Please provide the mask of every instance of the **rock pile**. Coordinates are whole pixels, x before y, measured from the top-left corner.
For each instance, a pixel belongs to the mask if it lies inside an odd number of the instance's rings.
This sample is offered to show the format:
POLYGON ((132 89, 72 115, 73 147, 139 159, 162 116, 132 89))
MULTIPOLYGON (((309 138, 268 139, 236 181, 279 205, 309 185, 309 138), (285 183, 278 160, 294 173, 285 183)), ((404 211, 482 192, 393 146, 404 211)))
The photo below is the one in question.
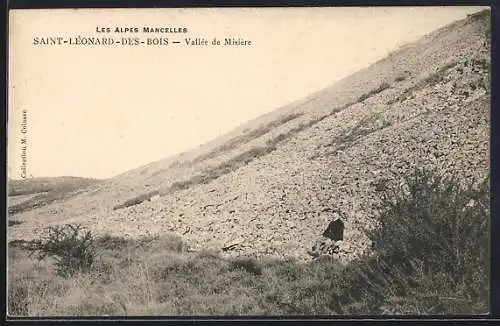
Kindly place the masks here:
POLYGON ((340 245, 342 241, 336 241, 328 238, 322 237, 315 243, 311 250, 308 250, 308 254, 314 258, 316 258, 320 256, 329 255, 333 255, 340 252, 339 251, 340 245))
POLYGON ((311 250, 308 250, 308 254, 314 258, 325 255, 333 255, 339 253, 340 246, 344 238, 344 222, 340 215, 344 216, 344 220, 346 215, 338 212, 334 212, 335 218, 331 221, 326 229, 321 236, 314 245, 311 250))

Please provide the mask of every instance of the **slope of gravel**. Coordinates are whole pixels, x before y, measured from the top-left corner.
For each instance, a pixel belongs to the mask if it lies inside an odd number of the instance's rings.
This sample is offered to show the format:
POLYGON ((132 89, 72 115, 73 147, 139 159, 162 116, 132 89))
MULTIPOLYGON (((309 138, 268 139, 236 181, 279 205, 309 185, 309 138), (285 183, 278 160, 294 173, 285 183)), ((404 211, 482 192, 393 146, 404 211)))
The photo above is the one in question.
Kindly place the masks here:
POLYGON ((191 159, 209 152, 235 135, 229 135, 197 151, 139 168, 102 183, 91 191, 69 200, 21 214, 21 219, 26 222, 9 229, 9 239, 30 238, 36 228, 59 223, 82 223, 98 233, 133 237, 174 232, 184 237, 194 249, 232 247, 226 254, 237 255, 292 257, 303 260, 309 259, 307 252, 328 224, 335 209, 347 214, 345 238, 338 255, 342 261, 349 261, 371 247, 363 229, 376 225, 376 212, 373 208, 376 182, 384 177, 397 182, 408 171, 416 166, 429 168, 445 174, 458 173, 465 184, 476 178, 489 177, 489 65, 488 18, 483 16, 460 21, 427 36, 418 42, 404 47, 389 58, 381 61, 300 102, 257 120, 261 124, 291 112, 305 113, 255 139, 251 139, 237 148, 197 163, 189 163, 191 159), (175 181, 188 180, 208 169, 221 170, 225 161, 235 165, 234 157, 256 147, 269 149, 211 180, 172 192, 167 191, 175 181), (159 190, 163 195, 156 200, 117 210, 111 210, 114 205, 151 190, 159 190))

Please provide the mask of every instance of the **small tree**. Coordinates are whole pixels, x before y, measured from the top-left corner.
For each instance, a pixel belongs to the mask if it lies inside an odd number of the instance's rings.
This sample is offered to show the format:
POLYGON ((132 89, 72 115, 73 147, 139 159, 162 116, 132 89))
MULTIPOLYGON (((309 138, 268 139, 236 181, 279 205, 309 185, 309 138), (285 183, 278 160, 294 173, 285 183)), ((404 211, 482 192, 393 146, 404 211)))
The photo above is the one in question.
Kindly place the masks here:
POLYGON ((37 253, 39 261, 49 256, 55 259, 56 272, 62 276, 69 276, 73 275, 77 272, 84 271, 88 271, 94 262, 96 255, 96 248, 94 244, 94 238, 90 231, 79 225, 67 224, 63 226, 48 227, 45 235, 39 239, 33 240, 26 243, 25 248, 31 252, 31 255, 37 253))

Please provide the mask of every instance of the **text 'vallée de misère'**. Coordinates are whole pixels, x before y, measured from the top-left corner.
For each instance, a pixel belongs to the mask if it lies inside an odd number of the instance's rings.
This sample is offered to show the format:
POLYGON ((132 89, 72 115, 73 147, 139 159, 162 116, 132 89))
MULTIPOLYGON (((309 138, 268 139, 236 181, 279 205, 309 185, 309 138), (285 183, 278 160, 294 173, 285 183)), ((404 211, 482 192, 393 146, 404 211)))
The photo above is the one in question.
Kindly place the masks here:
POLYGON ((95 32, 98 35, 86 36, 82 35, 70 36, 37 36, 33 37, 33 45, 40 46, 61 46, 65 45, 90 46, 141 46, 139 45, 154 46, 181 45, 189 47, 228 46, 249 46, 253 45, 253 41, 239 36, 217 37, 205 37, 193 36, 187 37, 189 30, 185 27, 117 27, 95 26, 95 32))

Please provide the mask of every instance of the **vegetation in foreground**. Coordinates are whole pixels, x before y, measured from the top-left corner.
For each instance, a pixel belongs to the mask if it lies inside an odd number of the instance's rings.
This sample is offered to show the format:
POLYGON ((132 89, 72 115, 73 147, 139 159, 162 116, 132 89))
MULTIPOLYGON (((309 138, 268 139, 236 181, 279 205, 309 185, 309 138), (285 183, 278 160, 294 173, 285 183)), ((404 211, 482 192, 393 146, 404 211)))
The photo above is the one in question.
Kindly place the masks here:
POLYGON ((337 315, 348 314, 470 314, 487 313, 489 306, 489 184, 487 180, 462 188, 456 179, 446 179, 427 171, 417 170, 401 185, 391 187, 391 182, 380 182, 374 188, 380 199, 380 226, 370 233, 376 254, 363 257, 343 267, 333 257, 325 256, 306 264, 290 260, 284 261, 257 260, 249 258, 228 259, 215 252, 190 253, 181 239, 171 236, 130 240, 110 236, 96 237, 81 228, 67 226, 49 229, 45 238, 21 244, 11 244, 9 251, 8 309, 11 316, 78 315, 337 315), (30 253, 42 254, 42 260, 30 257, 30 253))

